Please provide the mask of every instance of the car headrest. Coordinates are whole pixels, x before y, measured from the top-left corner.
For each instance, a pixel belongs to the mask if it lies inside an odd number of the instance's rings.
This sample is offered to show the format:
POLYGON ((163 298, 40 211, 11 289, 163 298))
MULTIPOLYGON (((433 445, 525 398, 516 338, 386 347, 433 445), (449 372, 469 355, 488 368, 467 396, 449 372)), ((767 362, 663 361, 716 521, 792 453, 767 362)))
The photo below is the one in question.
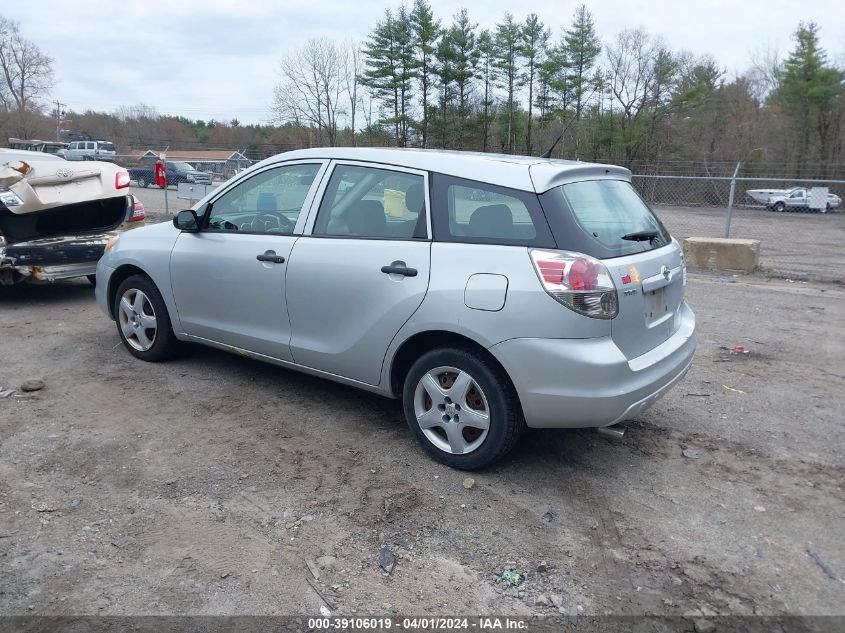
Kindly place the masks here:
POLYGON ((409 212, 415 213, 419 213, 423 211, 425 202, 424 195, 424 190, 422 184, 416 183, 408 188, 405 194, 405 205, 409 212))
POLYGON ((493 238, 508 237, 512 234, 513 217, 511 209, 507 205, 499 204, 480 206, 471 214, 468 226, 468 235, 472 237, 489 237, 493 238))
POLYGON ((259 212, 270 212, 278 210, 276 196, 270 192, 262 192, 258 194, 256 209, 259 212))
POLYGON ((351 235, 368 236, 383 236, 386 232, 386 220, 382 203, 375 200, 361 200, 353 207, 346 212, 346 222, 351 235))

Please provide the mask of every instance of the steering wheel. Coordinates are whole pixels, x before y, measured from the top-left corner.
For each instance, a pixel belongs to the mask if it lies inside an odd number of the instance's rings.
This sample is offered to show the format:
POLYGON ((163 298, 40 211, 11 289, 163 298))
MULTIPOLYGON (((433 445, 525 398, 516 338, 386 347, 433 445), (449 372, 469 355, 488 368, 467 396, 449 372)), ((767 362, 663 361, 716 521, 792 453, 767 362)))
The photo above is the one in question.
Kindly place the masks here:
POLYGON ((271 220, 276 223, 276 228, 285 232, 292 233, 294 232, 295 226, 293 222, 284 215, 266 212, 261 212, 256 214, 250 224, 253 231, 265 230, 263 223, 267 220, 271 220), (261 226, 257 225, 261 221, 261 226))

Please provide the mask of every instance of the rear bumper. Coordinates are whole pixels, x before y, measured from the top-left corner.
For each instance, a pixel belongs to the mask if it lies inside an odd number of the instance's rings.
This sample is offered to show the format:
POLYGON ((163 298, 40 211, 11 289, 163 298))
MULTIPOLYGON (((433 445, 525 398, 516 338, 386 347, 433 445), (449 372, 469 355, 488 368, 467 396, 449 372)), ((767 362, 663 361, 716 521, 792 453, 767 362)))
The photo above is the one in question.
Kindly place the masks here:
POLYGON ((667 341, 643 355, 630 361, 622 353, 610 338, 576 339, 512 339, 493 346, 490 350, 508 372, 518 393, 527 425, 536 428, 570 428, 607 426, 636 415, 654 403, 682 378, 691 365, 696 345, 694 336, 695 320, 689 306, 682 304, 679 329, 667 341))
POLYGON ((77 239, 66 239, 56 238, 10 245, 0 246, 0 273, 6 271, 7 275, 0 275, 0 282, 35 281, 50 282, 95 274, 98 261, 102 256, 109 237, 77 239))

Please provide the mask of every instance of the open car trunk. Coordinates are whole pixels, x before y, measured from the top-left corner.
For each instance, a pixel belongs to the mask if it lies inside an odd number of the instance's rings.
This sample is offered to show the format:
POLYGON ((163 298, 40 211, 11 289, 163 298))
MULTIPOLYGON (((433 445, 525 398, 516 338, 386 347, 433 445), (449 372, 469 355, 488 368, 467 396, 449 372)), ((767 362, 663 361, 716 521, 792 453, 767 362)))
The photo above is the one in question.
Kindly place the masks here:
POLYGON ((104 233, 114 229, 131 217, 134 210, 134 199, 127 195, 75 203, 24 214, 14 214, 4 205, 0 203, 0 231, 7 244, 12 244, 53 237, 94 235, 104 233))

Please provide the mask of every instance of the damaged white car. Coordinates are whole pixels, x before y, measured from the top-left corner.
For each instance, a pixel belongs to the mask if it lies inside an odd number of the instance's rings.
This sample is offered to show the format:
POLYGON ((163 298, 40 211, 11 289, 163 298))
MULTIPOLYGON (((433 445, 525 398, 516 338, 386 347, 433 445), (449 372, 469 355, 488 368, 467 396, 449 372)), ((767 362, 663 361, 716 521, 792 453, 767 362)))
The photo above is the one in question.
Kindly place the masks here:
POLYGON ((142 204, 129 194, 129 174, 125 169, 111 163, 90 161, 79 164, 46 153, 0 149, 0 285, 9 285, 25 281, 46 282, 85 276, 93 283, 96 265, 109 241, 119 230, 143 224, 145 216, 142 204))

